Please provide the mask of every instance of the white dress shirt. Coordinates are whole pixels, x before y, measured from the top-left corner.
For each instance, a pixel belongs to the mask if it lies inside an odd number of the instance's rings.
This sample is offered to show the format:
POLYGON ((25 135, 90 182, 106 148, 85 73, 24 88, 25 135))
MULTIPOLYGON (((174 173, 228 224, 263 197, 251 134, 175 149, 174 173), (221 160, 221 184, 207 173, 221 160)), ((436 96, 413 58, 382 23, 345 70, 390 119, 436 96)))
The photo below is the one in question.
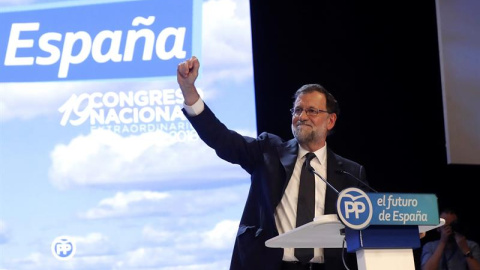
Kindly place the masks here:
MULTIPOLYGON (((278 232, 282 234, 296 228, 296 217, 301 168, 305 160, 305 155, 309 152, 299 146, 299 151, 292 176, 287 186, 283 196, 275 211, 275 219, 278 232)), ((321 180, 316 174, 315 177, 315 217, 317 217, 324 214, 324 210, 326 189, 326 183, 321 180)), ((314 152, 317 158, 312 159, 311 164, 315 171, 321 175, 326 180, 326 144, 324 147, 314 152)), ((314 248, 314 256, 311 261, 317 263, 324 263, 323 248, 314 248)), ((294 255, 294 248, 285 248, 283 258, 284 261, 297 261, 294 255)))

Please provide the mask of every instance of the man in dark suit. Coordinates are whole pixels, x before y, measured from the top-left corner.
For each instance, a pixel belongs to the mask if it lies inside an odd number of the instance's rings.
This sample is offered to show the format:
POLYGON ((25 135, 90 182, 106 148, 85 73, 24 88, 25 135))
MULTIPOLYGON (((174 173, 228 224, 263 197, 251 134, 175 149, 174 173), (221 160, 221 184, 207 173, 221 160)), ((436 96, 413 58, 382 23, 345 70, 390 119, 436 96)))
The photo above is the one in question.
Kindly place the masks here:
MULTIPOLYGON (((194 84, 201 64, 195 56, 177 65, 177 79, 185 100, 184 113, 203 141, 209 146, 214 149, 219 157, 231 163, 238 164, 251 175, 251 186, 239 226, 232 257, 230 269, 255 270, 312 269, 340 270, 346 269, 342 259, 342 252, 346 253, 346 263, 349 269, 357 269, 355 254, 347 253, 341 249, 312 249, 311 254, 307 261, 300 262, 293 248, 269 248, 264 245, 267 240, 297 227, 296 221, 300 181, 300 172, 308 152, 316 154, 309 164, 338 191, 350 187, 367 188, 354 178, 366 180, 364 167, 357 163, 339 156, 327 147, 326 142, 327 134, 334 128, 339 110, 337 102, 333 96, 319 84, 311 84, 301 87, 295 94, 291 125, 294 138, 286 141, 276 135, 264 132, 256 138, 243 136, 229 129, 221 123, 200 97, 194 84)), ((314 190, 314 213, 316 217, 326 214, 336 214, 336 206, 337 194, 322 181, 319 177, 315 175, 314 190)))

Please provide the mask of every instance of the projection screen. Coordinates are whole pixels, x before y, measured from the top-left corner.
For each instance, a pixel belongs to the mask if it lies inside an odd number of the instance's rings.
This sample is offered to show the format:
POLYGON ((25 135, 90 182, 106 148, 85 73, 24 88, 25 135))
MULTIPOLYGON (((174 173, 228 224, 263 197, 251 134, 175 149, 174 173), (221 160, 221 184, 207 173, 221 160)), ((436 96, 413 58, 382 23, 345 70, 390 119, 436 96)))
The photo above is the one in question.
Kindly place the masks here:
POLYGON ((480 165, 480 33, 480 2, 476 0, 465 0, 453 1, 437 0, 437 15, 443 97, 447 155, 447 163, 455 164, 480 165))
POLYGON ((176 66, 194 54, 202 61, 197 85, 205 101, 228 127, 244 135, 256 136, 256 129, 249 1, 227 0, 35 1, 0 1, 0 269, 228 269, 235 236, 250 183, 249 175, 238 166, 223 161, 202 142, 182 113, 183 99, 176 80, 176 66))

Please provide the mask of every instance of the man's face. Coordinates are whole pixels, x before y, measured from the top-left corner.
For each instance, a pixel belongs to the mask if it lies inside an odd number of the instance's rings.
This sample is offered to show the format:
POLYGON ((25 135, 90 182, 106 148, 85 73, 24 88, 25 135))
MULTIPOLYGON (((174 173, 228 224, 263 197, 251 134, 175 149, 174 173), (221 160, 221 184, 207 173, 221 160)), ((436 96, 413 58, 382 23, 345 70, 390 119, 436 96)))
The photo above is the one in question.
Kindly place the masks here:
POLYGON ((448 213, 441 213, 440 216, 441 219, 442 217, 445 221, 445 225, 450 225, 453 221, 457 220, 457 216, 456 214, 448 213))
MULTIPOLYGON (((443 218, 445 221, 445 225, 438 228, 437 229, 438 232, 442 232, 442 230, 448 230, 452 229, 450 227, 451 223, 457 220, 457 215, 452 213, 447 213, 443 212, 440 214, 440 218, 443 218)), ((449 239, 450 240, 448 241, 455 242, 454 234, 451 234, 449 239)))
MULTIPOLYGON (((336 114, 332 113, 320 112, 316 115, 309 115, 304 111, 299 115, 292 115, 292 132, 294 136, 301 145, 307 149, 306 145, 319 149, 325 145, 325 143, 328 131, 334 127, 336 120, 336 114)), ((319 109, 323 111, 327 111, 325 94, 314 91, 315 92, 305 93, 297 97, 294 104, 294 108, 301 108, 305 110, 310 108, 319 109)))

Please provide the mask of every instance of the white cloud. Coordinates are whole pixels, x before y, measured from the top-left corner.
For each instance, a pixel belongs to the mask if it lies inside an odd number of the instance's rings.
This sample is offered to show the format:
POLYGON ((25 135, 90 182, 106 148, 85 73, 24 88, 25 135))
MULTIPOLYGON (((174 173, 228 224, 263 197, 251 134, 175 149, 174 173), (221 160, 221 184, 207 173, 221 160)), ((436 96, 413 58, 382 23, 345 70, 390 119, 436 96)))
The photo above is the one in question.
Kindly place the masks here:
POLYGON ((95 232, 87 234, 86 236, 75 236, 73 237, 77 246, 77 251, 75 256, 105 256, 114 252, 115 248, 113 243, 109 239, 109 238, 101 233, 95 232))
POLYGON ((8 242, 8 241, 10 237, 9 229, 6 223, 2 220, 0 220, 0 244, 4 244, 4 243, 8 242))
MULTIPOLYGON (((2 113, 0 116, 0 122, 12 120, 12 119, 29 120, 36 117, 49 115, 57 113, 58 104, 61 104, 71 94, 75 87, 75 83, 4 83, 0 85, 1 89, 0 94, 0 106, 2 113)), ((78 83, 76 85, 81 86, 78 83)))
POLYGON ((75 255, 72 259, 65 261, 56 260, 51 253, 45 253, 35 252, 28 255, 24 258, 15 258, 7 260, 6 269, 25 270, 36 270, 40 269, 59 270, 70 270, 80 269, 85 270, 108 269, 112 269, 112 265, 114 265, 117 257, 111 255, 89 256, 79 256, 75 255))
MULTIPOLYGON (((23 258, 17 259, 16 258, 12 259, 11 258, 11 262, 6 262, 11 263, 11 265, 17 267, 17 269, 34 269, 39 265, 44 263, 44 255, 38 252, 34 252, 30 254, 23 258)), ((8 264, 5 267, 9 268, 8 264)))
POLYGON ((169 245, 178 250, 178 252, 185 253, 191 253, 197 250, 203 253, 209 252, 212 250, 218 250, 231 251, 233 247, 239 223, 239 220, 221 220, 210 229, 205 231, 190 229, 189 231, 181 230, 176 230, 161 228, 156 228, 151 225, 147 225, 143 228, 142 235, 145 240, 160 245, 169 245))
POLYGON ((152 237, 158 244, 166 246, 146 247, 142 247, 127 253, 124 260, 117 262, 115 269, 135 269, 143 267, 156 267, 163 266, 160 269, 228 269, 230 256, 232 250, 239 221, 231 220, 223 220, 216 224, 211 230, 205 231, 197 231, 193 230, 187 231, 167 231, 159 229, 158 230, 149 225, 144 227, 143 234, 144 239, 152 241, 152 237))
MULTIPOLYGON (((22 258, 5 258, 3 266, 7 269, 25 270, 36 269, 80 269, 84 270, 97 269, 126 269, 130 270, 139 269, 167 269, 172 270, 179 269, 205 270, 216 269, 228 269, 233 243, 238 225, 238 221, 230 220, 222 220, 206 230, 190 230, 178 229, 171 231, 164 231, 149 225, 144 226, 143 233, 144 242, 137 241, 130 243, 130 248, 122 251, 115 248, 118 244, 116 240, 99 233, 91 233, 81 236, 68 236, 76 245, 76 255, 68 261, 60 261, 54 258, 49 249, 44 249, 40 252, 33 252, 22 258), (166 241, 156 241, 152 243, 150 237, 157 237, 162 234, 166 236, 166 241)), ((47 247, 50 243, 43 244, 47 247)))
MULTIPOLYGON (((70 260, 64 261, 60 261, 53 256, 49 248, 44 249, 40 252, 33 252, 27 255, 23 258, 4 258, 6 269, 26 270, 47 269, 55 270, 66 269, 81 269, 85 270, 96 269, 110 269, 118 259, 118 255, 112 254, 114 249, 114 243, 110 241, 107 237, 99 233, 90 233, 84 236, 66 236, 73 241, 76 246, 76 253, 70 260)), ((44 243, 43 246, 48 246, 52 243, 44 243)))
POLYGON ((217 157, 214 151, 200 141, 184 142, 175 142, 169 134, 159 131, 123 137, 109 130, 93 130, 90 134, 75 138, 67 144, 57 144, 51 153, 52 163, 49 172, 50 180, 56 187, 65 188, 76 186, 116 186, 125 185, 141 187, 148 185, 159 188, 188 187, 202 183, 225 183, 231 179, 247 179, 248 175, 239 166, 230 164, 217 157))
POLYGON ((232 248, 235 240, 235 236, 237 232, 238 228, 239 221, 229 220, 224 220, 219 223, 215 225, 213 229, 202 234, 203 242, 203 246, 210 247, 214 249, 223 249, 232 248))
POLYGON ((216 82, 223 80, 238 82, 242 82, 253 79, 253 69, 252 62, 253 60, 251 40, 251 28, 249 12, 249 1, 215 0, 210 0, 203 3, 202 25, 203 23, 202 34, 203 46, 202 55, 200 60, 203 68, 208 75, 201 78, 205 84, 206 88, 213 89, 216 82))
POLYGON ((158 230, 153 226, 148 224, 143 228, 142 233, 143 238, 147 241, 159 244, 166 244, 175 242, 177 238, 178 234, 167 230, 158 230))
MULTIPOLYGON (((160 269, 165 270, 213 270, 211 269, 220 270, 228 270, 230 265, 230 260, 219 260, 214 262, 208 263, 198 263, 190 265, 171 266, 167 267, 163 267, 160 269)), ((130 268, 129 270, 134 270, 130 268)), ((144 270, 142 269, 137 269, 140 270, 144 270)))
POLYGON ((126 193, 122 192, 116 193, 114 197, 101 200, 95 208, 90 209, 84 213, 80 214, 81 217, 88 219, 98 219, 102 218, 148 215, 162 210, 157 210, 157 207, 162 205, 162 202, 169 197, 169 194, 165 193, 146 191, 131 191, 126 193))
MULTIPOLYGON (((203 5, 203 28, 204 52, 207 63, 212 64, 218 69, 226 68, 233 69, 240 67, 246 68, 251 65, 252 58, 251 49, 251 31, 249 11, 249 1, 217 0, 206 1, 203 5)), ((235 76, 237 74, 231 73, 235 76)))
POLYGON ((49 82, 27 83, 0 83, 0 122, 15 120, 31 120, 38 117, 44 117, 55 116, 59 114, 58 109, 69 99, 72 94, 113 91, 132 91, 138 89, 156 89, 172 87, 178 87, 177 82, 148 81, 142 82, 108 81, 104 82, 98 81, 85 81, 81 82, 49 82))
POLYGON ((3 6, 14 6, 30 4, 35 2, 35 0, 0 0, 0 5, 3 6))
POLYGON ((131 203, 138 203, 144 201, 159 201, 169 196, 167 193, 154 192, 148 191, 132 191, 127 193, 120 192, 116 194, 113 198, 108 198, 103 200, 98 204, 101 206, 107 206, 118 209, 124 209, 131 203))
POLYGON ((169 267, 181 265, 187 264, 185 265, 195 264, 197 260, 196 256, 192 253, 182 253, 177 250, 173 249, 169 247, 160 247, 148 248, 142 247, 126 253, 122 260, 116 263, 116 267, 113 269, 134 269, 141 268, 164 269, 164 267, 169 267))
MULTIPOLYGON (((167 193, 163 192, 143 191, 118 192, 112 197, 101 200, 98 205, 78 215, 86 219, 101 219, 108 218, 148 216, 179 217, 184 217, 201 216, 210 213, 218 213, 225 210, 234 208, 241 209, 246 199, 246 189, 236 186, 207 190, 194 190, 174 191, 167 193)), ((160 239, 165 236, 161 234, 157 236, 152 236, 153 239, 160 239)))

